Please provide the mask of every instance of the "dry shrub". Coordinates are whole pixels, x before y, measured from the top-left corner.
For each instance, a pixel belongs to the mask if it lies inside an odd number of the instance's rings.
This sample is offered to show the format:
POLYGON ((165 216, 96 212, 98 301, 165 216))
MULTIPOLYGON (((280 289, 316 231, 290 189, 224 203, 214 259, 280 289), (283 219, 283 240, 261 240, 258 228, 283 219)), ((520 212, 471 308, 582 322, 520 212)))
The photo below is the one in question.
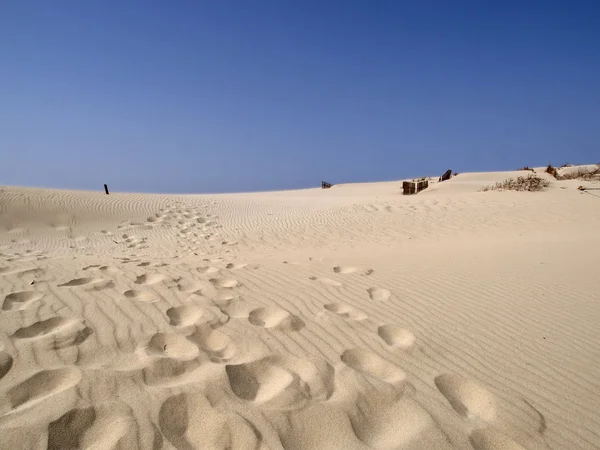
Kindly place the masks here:
POLYGON ((550 164, 549 164, 546 169, 545 172, 551 175, 555 178, 558 178, 558 173, 556 168, 555 168, 550 164))
POLYGON ((524 167, 517 170, 524 171, 529 171, 534 172, 534 169, 530 168, 527 166, 524 167))
POLYGON ((579 179, 587 181, 600 180, 600 165, 596 165, 598 166, 594 169, 584 168, 580 168, 575 171, 559 176, 559 179, 564 180, 570 180, 579 179))
POLYGON ((525 177, 510 178, 492 185, 487 186, 481 189, 481 191, 502 190, 525 191, 542 191, 551 186, 551 182, 536 175, 531 174, 525 177))

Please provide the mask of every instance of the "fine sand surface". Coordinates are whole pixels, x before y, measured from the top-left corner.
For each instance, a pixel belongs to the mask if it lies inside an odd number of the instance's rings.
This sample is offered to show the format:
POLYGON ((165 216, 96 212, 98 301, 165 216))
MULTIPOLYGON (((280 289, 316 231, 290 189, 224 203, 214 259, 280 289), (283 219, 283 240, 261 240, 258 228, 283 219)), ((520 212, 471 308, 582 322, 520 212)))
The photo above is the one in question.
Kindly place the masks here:
POLYGON ((323 190, 217 195, 155 195, 67 191, 10 187, 0 187, 0 449, 472 449, 600 449, 600 191, 578 192, 577 185, 593 186, 595 182, 557 181, 545 192, 478 192, 484 186, 524 172, 461 174, 413 196, 401 196, 401 182, 339 185, 323 190))

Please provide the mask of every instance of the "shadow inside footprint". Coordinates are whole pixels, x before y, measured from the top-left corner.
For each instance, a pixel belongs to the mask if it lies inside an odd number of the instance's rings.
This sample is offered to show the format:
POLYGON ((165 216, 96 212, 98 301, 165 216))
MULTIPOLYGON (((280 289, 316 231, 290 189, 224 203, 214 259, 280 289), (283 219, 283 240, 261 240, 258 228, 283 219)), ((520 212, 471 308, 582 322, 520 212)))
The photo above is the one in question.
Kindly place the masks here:
POLYGON ((290 410, 302 408, 311 402, 325 401, 331 397, 335 389, 334 376, 335 370, 327 361, 297 358, 287 355, 274 355, 258 360, 246 363, 226 366, 226 371, 232 391, 238 398, 268 409, 290 410))
POLYGON ((136 427, 131 408, 122 402, 107 401, 85 408, 72 409, 48 425, 48 449, 57 450, 61 449, 104 448, 108 449, 121 448, 131 448, 136 437, 135 435, 136 427))
POLYGON ((22 310, 31 304, 43 298, 44 294, 39 292, 31 291, 23 291, 21 292, 15 292, 8 295, 5 298, 2 308, 5 311, 9 311, 22 310))
POLYGON ((265 328, 271 328, 290 331, 300 331, 307 324, 298 317, 282 309, 274 307, 263 307, 252 310, 249 314, 248 318, 249 322, 255 326, 265 328))
POLYGON ((238 448, 263 448, 261 433, 247 420, 236 413, 224 414, 215 409, 202 393, 182 393, 169 397, 162 405, 159 412, 159 424, 163 435, 177 450, 189 450, 199 448, 221 449, 238 448))
POLYGON ((7 396, 14 411, 27 409, 42 401, 50 398, 77 385, 80 381, 82 377, 81 371, 73 367, 48 370, 42 370, 8 390, 7 396))
POLYGON ((178 327, 187 327, 192 325, 199 321, 205 313, 203 308, 201 308, 195 305, 183 305, 179 306, 170 308, 166 311, 166 315, 168 316, 170 321, 170 325, 178 327))
POLYGON ((103 281, 102 279, 85 277, 86 278, 80 278, 71 280, 63 284, 57 285, 60 287, 72 287, 85 286, 87 285, 99 283, 103 281))
POLYGON ((405 372, 395 365, 379 356, 375 352, 358 348, 355 348, 344 351, 341 356, 342 361, 348 366, 358 372, 375 378, 390 384, 395 384, 403 382, 406 378, 405 372))
POLYGON ((340 303, 332 303, 324 305, 324 309, 342 318, 347 320, 362 321, 367 319, 368 317, 366 313, 350 306, 340 303))
POLYGON ((515 448, 525 448, 530 449, 547 448, 543 438, 543 434, 546 428, 546 422, 544 416, 526 400, 515 395, 510 401, 506 401, 472 380, 453 374, 444 374, 435 378, 435 384, 438 389, 458 414, 475 423, 485 422, 490 425, 473 432, 471 436, 471 442, 476 449, 515 448), (494 446, 497 443, 505 443, 500 447, 494 446))
POLYGON ((404 349, 408 349, 412 347, 415 341, 415 336, 410 330, 403 328, 397 326, 392 324, 383 325, 378 328, 378 333, 381 338, 390 346, 398 347, 404 349))
POLYGON ((237 354, 237 348, 233 340, 225 334, 214 330, 209 326, 196 327, 196 331, 187 338, 197 345, 209 358, 213 363, 223 363, 229 361, 237 354))
POLYGON ((329 278, 317 277, 314 276, 309 278, 310 280, 315 281, 327 286, 339 287, 343 286, 341 285, 343 284, 335 280, 333 280, 329 278))
POLYGON ((55 421, 49 424, 48 429, 48 450, 73 449, 80 448, 80 441, 81 437, 92 425, 96 419, 96 413, 93 407, 74 409, 68 412, 55 421))
POLYGON ((9 372, 12 367, 13 363, 13 358, 11 355, 4 351, 0 351, 0 379, 1 379, 9 372))
POLYGON ((367 290, 367 291, 371 299, 371 300, 378 301, 385 301, 389 300, 391 296, 391 292, 389 290, 382 288, 376 287, 372 287, 368 289, 367 290))

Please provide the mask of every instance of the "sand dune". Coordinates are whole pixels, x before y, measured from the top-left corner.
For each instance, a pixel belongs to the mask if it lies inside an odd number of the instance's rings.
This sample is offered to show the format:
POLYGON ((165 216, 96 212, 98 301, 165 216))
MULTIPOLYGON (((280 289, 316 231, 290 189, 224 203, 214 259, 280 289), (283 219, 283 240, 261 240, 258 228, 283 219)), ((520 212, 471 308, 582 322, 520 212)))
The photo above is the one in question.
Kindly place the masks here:
MULTIPOLYGON (((600 304, 599 299, 600 197, 576 190, 578 185, 598 186, 598 181, 556 180, 546 192, 478 192, 482 187, 525 172, 465 173, 413 196, 401 196, 400 182, 340 185, 324 190, 216 195, 147 195, 2 187, 0 195, 0 448, 187 449, 195 448, 294 449, 600 449, 600 384, 600 304)), ((577 168, 564 168, 559 173, 576 173, 577 168)))

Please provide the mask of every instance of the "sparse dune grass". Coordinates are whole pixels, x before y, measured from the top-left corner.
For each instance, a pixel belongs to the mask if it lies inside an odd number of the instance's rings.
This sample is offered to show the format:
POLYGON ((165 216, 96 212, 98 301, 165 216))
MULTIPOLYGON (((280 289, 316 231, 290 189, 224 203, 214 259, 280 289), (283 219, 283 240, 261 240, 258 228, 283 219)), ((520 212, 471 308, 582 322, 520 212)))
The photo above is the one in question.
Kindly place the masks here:
POLYGON ((515 191, 528 191, 532 192, 545 190, 551 186, 551 182, 531 173, 529 176, 525 177, 520 176, 516 178, 509 178, 492 185, 488 185, 481 189, 482 192, 495 190, 500 191, 510 190, 515 191))
POLYGON ((573 180, 577 179, 581 180, 588 181, 600 180, 600 164, 593 168, 586 168, 582 167, 568 173, 559 176, 559 180, 573 180))

